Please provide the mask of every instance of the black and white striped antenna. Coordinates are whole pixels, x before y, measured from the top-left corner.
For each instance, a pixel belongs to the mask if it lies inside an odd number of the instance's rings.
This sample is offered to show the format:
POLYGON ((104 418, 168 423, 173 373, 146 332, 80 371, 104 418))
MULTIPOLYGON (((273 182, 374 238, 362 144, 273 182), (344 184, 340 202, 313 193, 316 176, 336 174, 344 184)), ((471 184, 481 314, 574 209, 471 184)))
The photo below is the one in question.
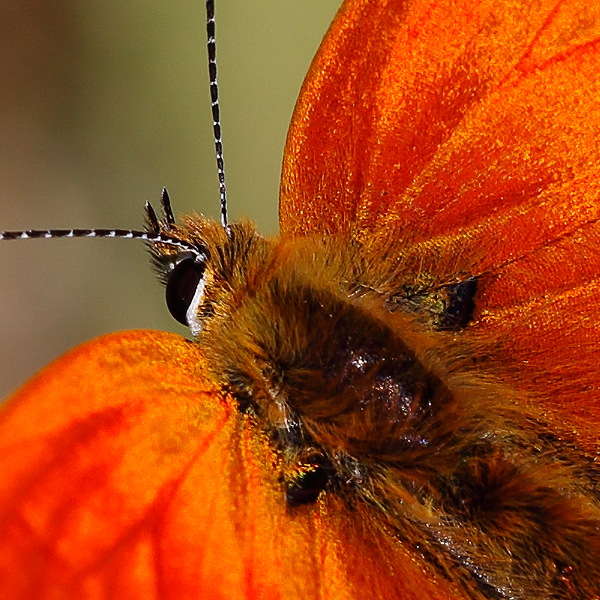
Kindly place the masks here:
POLYGON ((169 235, 163 231, 173 225, 175 221, 168 194, 166 188, 162 188, 161 205, 165 216, 162 227, 154 210, 150 203, 146 203, 146 215, 149 226, 147 231, 128 229, 101 229, 97 228, 87 229, 41 229, 14 231, 0 231, 0 241, 22 239, 88 238, 113 238, 142 240, 151 243, 160 243, 191 252, 198 256, 204 255, 204 249, 178 237, 169 235))
MULTIPOLYGON (((146 202, 146 215, 149 226, 148 231, 128 229, 35 229, 15 231, 0 231, 0 241, 22 239, 86 238, 106 238, 137 239, 152 243, 160 243, 194 253, 198 257, 204 256, 206 250, 186 241, 163 232, 174 224, 175 220, 167 190, 163 188, 161 203, 164 215, 164 219, 161 224, 152 206, 146 202)), ((212 108, 214 139, 219 182, 221 221, 223 226, 229 234, 223 153, 218 95, 214 6, 214 0, 207 0, 206 5, 207 29, 207 42, 209 65, 211 104, 212 108)))
POLYGON ((211 102, 213 121, 213 127, 220 196, 221 224, 228 232, 229 230, 224 165, 220 117, 220 112, 218 92, 215 27, 214 4, 214 0, 207 0, 206 4, 207 26, 207 41, 211 102))

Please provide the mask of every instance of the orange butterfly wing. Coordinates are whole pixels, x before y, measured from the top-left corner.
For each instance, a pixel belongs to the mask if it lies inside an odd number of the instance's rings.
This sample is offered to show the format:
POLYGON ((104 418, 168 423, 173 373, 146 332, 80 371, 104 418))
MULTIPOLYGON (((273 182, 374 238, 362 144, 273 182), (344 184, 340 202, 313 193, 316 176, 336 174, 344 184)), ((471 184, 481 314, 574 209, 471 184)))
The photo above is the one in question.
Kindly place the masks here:
POLYGON ((296 236, 318 231, 341 233, 364 244, 365 250, 381 257, 393 240, 400 249, 395 275, 399 284, 418 284, 425 279, 432 287, 479 276, 474 321, 464 335, 497 379, 526 392, 555 426, 573 432, 582 448, 596 450, 600 417, 599 386, 600 308, 598 281, 600 270, 600 53, 600 5, 595 2, 453 2, 347 0, 312 65, 294 114, 288 137, 281 186, 280 217, 283 232, 296 236))
POLYGON ((361 527, 360 514, 346 515, 332 498, 323 504, 315 515, 312 509, 288 515, 277 473, 276 459, 264 437, 206 375, 202 350, 177 335, 155 332, 136 331, 105 336, 71 351, 31 380, 9 403, 0 417, 0 452, 3 456, 0 486, 0 596, 5 599, 93 598, 164 599, 380 598, 403 594, 402 598, 455 598, 444 586, 429 575, 400 546, 386 550, 361 527))

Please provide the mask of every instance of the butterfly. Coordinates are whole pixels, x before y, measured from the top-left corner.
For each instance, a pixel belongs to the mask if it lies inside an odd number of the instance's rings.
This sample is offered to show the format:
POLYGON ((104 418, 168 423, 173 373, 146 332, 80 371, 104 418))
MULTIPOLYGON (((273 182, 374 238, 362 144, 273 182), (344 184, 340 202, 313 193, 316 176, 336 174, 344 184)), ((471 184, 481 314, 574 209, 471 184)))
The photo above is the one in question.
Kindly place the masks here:
POLYGON ((158 332, 130 332, 104 337, 69 353, 23 388, 2 413, 3 493, 2 576, 7 596, 267 598, 596 598, 600 588, 598 478, 598 292, 598 89, 600 12, 591 2, 501 3, 345 0, 307 75, 288 134, 280 194, 280 238, 264 238, 248 223, 219 223, 193 215, 176 222, 165 194, 160 217, 148 208, 148 237, 155 267, 163 273, 170 313, 189 325, 198 343, 158 332))

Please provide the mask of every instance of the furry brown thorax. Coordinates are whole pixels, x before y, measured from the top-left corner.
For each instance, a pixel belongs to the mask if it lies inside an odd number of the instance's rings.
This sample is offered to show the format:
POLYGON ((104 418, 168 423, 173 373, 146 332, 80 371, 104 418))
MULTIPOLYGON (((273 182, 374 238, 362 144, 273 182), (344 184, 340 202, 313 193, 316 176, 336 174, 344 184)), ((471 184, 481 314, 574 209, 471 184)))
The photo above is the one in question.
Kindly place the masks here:
MULTIPOLYGON (((255 420, 267 435, 281 460, 282 494, 291 510, 315 503, 322 494, 338 494, 350 507, 360 507, 390 537, 406 542, 448 578, 459 583, 472 598, 588 598, 593 591, 593 582, 600 581, 600 512, 595 484, 600 472, 593 462, 575 447, 558 452, 539 415, 524 412, 512 393, 484 374, 478 349, 466 345, 461 338, 462 321, 448 328, 448 318, 464 312, 477 287, 427 288, 427 274, 420 273, 418 281, 392 281, 385 260, 372 261, 360 244, 327 236, 296 239, 265 239, 249 223, 231 225, 229 234, 217 223, 194 215, 179 225, 161 223, 167 233, 198 246, 204 288, 196 310, 197 334, 216 380, 237 399, 241 411, 255 420)), ((180 261, 172 247, 156 244, 151 248, 158 268, 180 261)))

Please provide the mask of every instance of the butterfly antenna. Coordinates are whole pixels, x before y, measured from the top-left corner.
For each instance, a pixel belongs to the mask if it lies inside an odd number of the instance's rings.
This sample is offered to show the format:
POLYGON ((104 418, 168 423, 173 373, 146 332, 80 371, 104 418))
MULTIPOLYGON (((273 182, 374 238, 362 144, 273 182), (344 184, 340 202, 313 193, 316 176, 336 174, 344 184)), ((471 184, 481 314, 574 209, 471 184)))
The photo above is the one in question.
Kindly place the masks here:
MULTIPOLYGON (((118 229, 56 229, 9 231, 0 231, 0 241, 4 241, 20 239, 45 239, 68 238, 106 238, 137 239, 156 244, 157 243, 163 244, 191 252, 198 256, 204 255, 203 249, 178 238, 161 233, 154 229, 155 225, 150 217, 151 227, 155 230, 147 232, 138 230, 118 229)), ((153 210, 150 206, 151 214, 156 218, 153 210)))
POLYGON ((227 204, 225 178, 221 130, 217 75, 216 51, 215 22, 214 0, 207 0, 206 4, 207 26, 207 44, 209 65, 210 90, 213 121, 213 128, 217 167, 219 181, 221 216, 221 224, 229 234, 229 230, 227 204))
POLYGON ((175 220, 167 190, 163 188, 161 198, 161 204, 165 219, 159 220, 154 209, 150 203, 146 202, 145 208, 147 221, 147 230, 119 229, 36 229, 13 231, 0 231, 0 241, 6 241, 20 239, 90 238, 112 238, 141 240, 153 244, 162 244, 176 248, 184 252, 191 252, 200 258, 205 256, 206 252, 205 248, 194 244, 178 237, 169 235, 168 232, 175 223, 175 220))

